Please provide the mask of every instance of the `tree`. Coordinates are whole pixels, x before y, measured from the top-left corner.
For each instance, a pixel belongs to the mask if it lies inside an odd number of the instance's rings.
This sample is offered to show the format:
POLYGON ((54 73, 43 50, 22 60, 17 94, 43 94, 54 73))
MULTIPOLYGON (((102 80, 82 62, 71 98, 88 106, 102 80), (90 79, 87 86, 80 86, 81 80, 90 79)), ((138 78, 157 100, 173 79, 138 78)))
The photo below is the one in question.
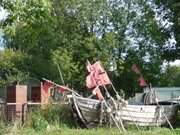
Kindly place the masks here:
POLYGON ((171 66, 169 65, 162 75, 161 82, 160 81, 160 86, 163 86, 168 87, 166 86, 171 87, 179 87, 180 85, 180 67, 178 66, 171 66))
POLYGON ((113 63, 115 70, 109 72, 109 73, 118 89, 122 88, 133 93, 133 89, 137 88, 136 76, 130 72, 132 64, 137 63, 141 68, 143 73, 146 73, 145 77, 155 85, 157 84, 158 75, 160 74, 160 66, 163 61, 161 58, 163 51, 161 51, 164 41, 165 34, 160 29, 154 17, 155 14, 148 2, 144 0, 116 0, 112 1, 102 0, 98 0, 94 1, 90 0, 38 0, 23 0, 25 1, 17 0, 3 0, 0 4, 3 8, 7 10, 9 14, 5 20, 0 23, 4 33, 4 40, 5 47, 11 49, 16 52, 19 51, 26 57, 24 60, 22 69, 17 64, 17 67, 24 71, 29 72, 30 76, 38 78, 44 77, 61 83, 58 75, 57 64, 59 64, 66 82, 70 84, 77 89, 84 89, 86 72, 85 62, 88 58, 92 62, 97 60, 101 60, 106 69, 110 69, 113 63), (127 80, 131 80, 131 85, 128 85, 127 80))
POLYGON ((155 13, 152 8, 148 1, 134 0, 122 0, 118 1, 114 1, 111 3, 112 19, 112 23, 114 27, 113 31, 117 34, 117 38, 120 44, 118 47, 120 53, 124 60, 123 68, 120 72, 116 79, 116 84, 119 84, 121 88, 126 89, 127 95, 139 91, 138 83, 137 81, 138 77, 134 74, 133 74, 131 70, 131 66, 135 63, 139 66, 147 82, 152 84, 153 86, 158 84, 158 81, 160 77, 161 67, 162 62, 163 64, 163 46, 166 39, 166 34, 159 26, 157 22, 155 17, 155 13))
POLYGON ((0 70, 1 68, 0 73, 0 86, 6 85, 9 84, 16 82, 17 82, 17 83, 26 79, 29 77, 29 74, 23 70, 24 64, 23 62, 26 56, 25 56, 19 51, 15 52, 12 50, 7 49, 5 50, 0 52, 0 70), (20 66, 21 68, 21 69, 19 68, 20 66))
POLYGON ((172 25, 167 32, 167 34, 170 37, 167 38, 171 38, 173 34, 176 41, 176 44, 172 44, 170 41, 169 44, 168 48, 165 49, 164 56, 168 61, 171 60, 179 59, 180 57, 180 25, 179 21, 180 15, 180 4, 179 0, 155 0, 155 1, 158 6, 159 13, 163 18, 163 20, 169 21, 167 22, 172 23, 172 25), (170 34, 168 34, 168 33, 172 33, 170 34))

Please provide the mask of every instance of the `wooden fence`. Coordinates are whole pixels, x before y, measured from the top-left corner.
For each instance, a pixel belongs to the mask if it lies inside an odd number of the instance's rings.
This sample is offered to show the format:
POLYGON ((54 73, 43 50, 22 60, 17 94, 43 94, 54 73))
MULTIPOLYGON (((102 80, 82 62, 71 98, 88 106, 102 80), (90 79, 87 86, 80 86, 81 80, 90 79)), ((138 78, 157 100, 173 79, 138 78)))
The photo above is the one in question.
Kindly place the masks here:
MULTIPOLYGON (((35 103, 29 102, 27 103, 22 104, 18 103, 0 103, 0 120, 2 120, 6 122, 13 122, 17 120, 18 120, 23 123, 25 122, 27 115, 27 113, 31 111, 34 108, 39 108, 43 105, 46 105, 41 103, 35 103)), ((59 103, 53 103, 53 105, 57 104, 59 103)))

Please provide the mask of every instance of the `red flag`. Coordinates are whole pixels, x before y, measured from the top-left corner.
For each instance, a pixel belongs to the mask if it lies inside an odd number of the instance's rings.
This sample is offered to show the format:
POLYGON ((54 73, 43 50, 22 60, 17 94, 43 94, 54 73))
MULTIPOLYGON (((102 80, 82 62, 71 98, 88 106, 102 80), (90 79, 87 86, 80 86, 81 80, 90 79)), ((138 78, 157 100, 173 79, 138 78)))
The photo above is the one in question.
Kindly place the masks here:
POLYGON ((97 97, 98 99, 102 101, 103 99, 104 101, 104 98, 99 88, 97 86, 93 91, 93 92, 97 97))
POLYGON ((94 67, 96 72, 95 73, 95 79, 98 85, 101 86, 109 84, 111 84, 111 82, 106 72, 101 65, 100 61, 96 62, 94 65, 93 63, 93 67, 94 67))
POLYGON ((93 76, 94 72, 92 70, 91 72, 86 78, 86 85, 88 88, 92 88, 96 86, 97 86, 97 84, 94 78, 94 74, 93 76))
POLYGON ((92 65, 91 66, 90 74, 87 76, 86 81, 86 85, 88 88, 92 88, 98 85, 99 86, 108 85, 106 84, 111 84, 111 82, 107 74, 101 65, 102 64, 98 61, 92 65))
POLYGON ((145 81, 143 76, 141 75, 139 79, 138 78, 139 84, 139 85, 143 87, 147 86, 147 83, 145 81))
POLYGON ((53 86, 53 83, 47 80, 46 79, 43 83, 43 87, 42 85, 44 91, 46 92, 44 93, 48 93, 49 88, 53 86))
POLYGON ((89 73, 90 73, 86 78, 86 85, 88 88, 92 88, 96 86, 97 85, 95 79, 94 80, 94 75, 95 71, 94 71, 92 66, 88 60, 87 61, 86 67, 89 73))
POLYGON ((139 69, 136 64, 133 64, 131 68, 132 70, 133 71, 138 74, 142 74, 141 73, 139 69))

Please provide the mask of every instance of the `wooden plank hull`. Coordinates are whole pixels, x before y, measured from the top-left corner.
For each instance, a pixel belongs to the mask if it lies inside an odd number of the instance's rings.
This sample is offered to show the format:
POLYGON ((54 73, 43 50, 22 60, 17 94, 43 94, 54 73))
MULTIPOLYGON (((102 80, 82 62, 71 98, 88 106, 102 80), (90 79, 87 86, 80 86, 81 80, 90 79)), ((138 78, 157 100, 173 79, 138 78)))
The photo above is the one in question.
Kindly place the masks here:
POLYGON ((177 105, 162 105, 158 107, 159 106, 153 105, 128 105, 124 107, 122 107, 122 109, 117 111, 116 113, 116 117, 117 121, 120 117, 126 124, 135 124, 141 126, 159 126, 167 124, 167 119, 171 121, 175 119, 174 118, 177 112, 177 105))
POLYGON ((100 115, 100 101, 92 99, 85 98, 81 97, 75 97, 75 100, 79 110, 80 110, 81 114, 83 118, 86 123, 85 122, 86 126, 87 126, 93 123, 97 125, 99 123, 100 115))
MULTIPOLYGON (((167 119, 171 121, 172 120, 174 120, 174 118, 177 112, 178 105, 162 105, 158 107, 157 105, 125 105, 127 106, 123 106, 122 108, 115 111, 114 110, 115 119, 119 122, 121 118, 124 124, 135 124, 139 126, 159 126, 167 124, 167 119)), ((101 109, 101 102, 97 100, 93 99, 85 98, 76 96, 74 97, 77 105, 87 125, 90 123, 94 123, 98 124, 100 119, 101 109)))

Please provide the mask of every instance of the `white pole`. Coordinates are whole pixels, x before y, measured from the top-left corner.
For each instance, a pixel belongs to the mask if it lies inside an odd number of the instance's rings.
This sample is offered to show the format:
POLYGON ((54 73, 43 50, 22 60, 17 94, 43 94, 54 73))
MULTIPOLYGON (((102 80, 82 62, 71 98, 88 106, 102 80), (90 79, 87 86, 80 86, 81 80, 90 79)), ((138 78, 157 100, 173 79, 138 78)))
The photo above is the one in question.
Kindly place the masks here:
POLYGON ((62 74, 60 67, 58 63, 56 63, 57 65, 60 76, 61 80, 63 84, 64 86, 65 84, 62 74))

